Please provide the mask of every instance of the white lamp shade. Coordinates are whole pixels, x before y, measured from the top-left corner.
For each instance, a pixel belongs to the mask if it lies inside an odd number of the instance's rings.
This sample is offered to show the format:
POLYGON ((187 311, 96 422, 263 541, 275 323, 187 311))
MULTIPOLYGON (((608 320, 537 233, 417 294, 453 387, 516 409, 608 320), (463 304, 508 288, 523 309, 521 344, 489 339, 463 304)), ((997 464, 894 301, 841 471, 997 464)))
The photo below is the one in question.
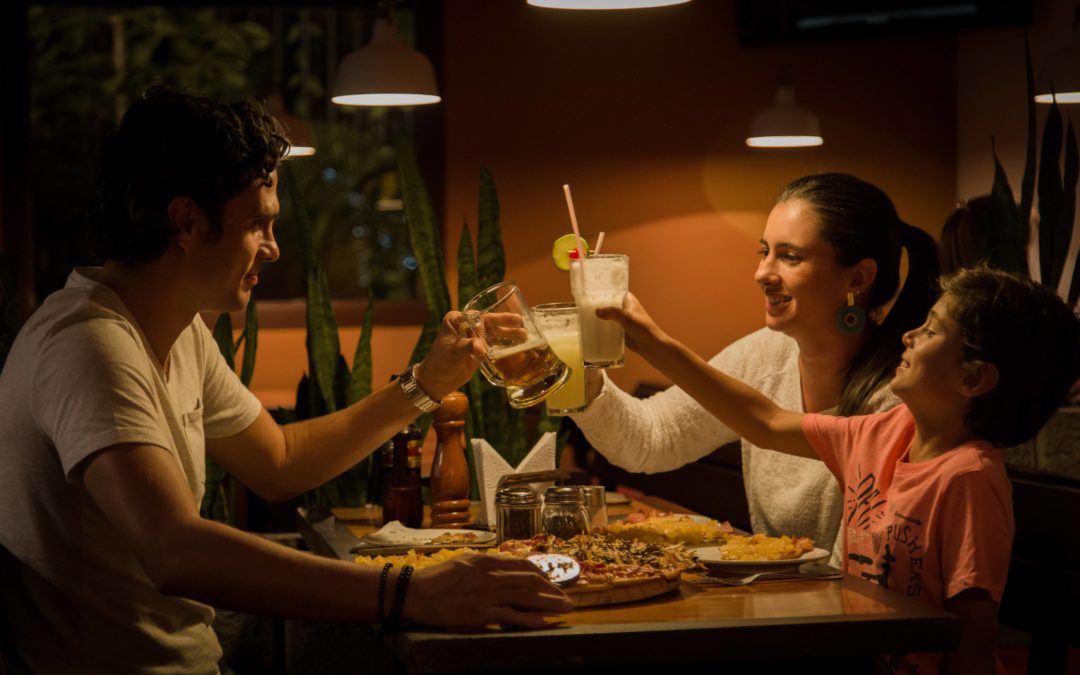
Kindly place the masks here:
POLYGON ((799 147, 818 146, 823 144, 818 117, 813 113, 795 105, 793 89, 782 85, 777 91, 773 105, 758 112, 752 119, 746 144, 751 147, 799 147))
POLYGON ((527 4, 540 7, 560 9, 589 10, 605 10, 634 9, 667 6, 685 3, 690 0, 527 0, 527 4))
POLYGON ((282 96, 276 92, 269 97, 267 108, 271 115, 275 117, 282 126, 291 145, 286 153, 285 157, 311 156, 316 153, 310 126, 303 120, 287 111, 282 96))
POLYGON ((1041 68, 1037 80, 1035 102, 1049 104, 1056 98, 1057 104, 1073 104, 1080 103, 1080 47, 1076 43, 1080 38, 1074 36, 1073 43, 1068 47, 1052 55, 1045 67, 1041 68))
POLYGON ((376 21, 371 41, 364 47, 347 55, 338 68, 332 93, 332 102, 342 105, 365 106, 400 106, 430 104, 440 101, 433 66, 426 56, 404 44, 398 35, 395 27, 387 20, 381 19, 376 21))

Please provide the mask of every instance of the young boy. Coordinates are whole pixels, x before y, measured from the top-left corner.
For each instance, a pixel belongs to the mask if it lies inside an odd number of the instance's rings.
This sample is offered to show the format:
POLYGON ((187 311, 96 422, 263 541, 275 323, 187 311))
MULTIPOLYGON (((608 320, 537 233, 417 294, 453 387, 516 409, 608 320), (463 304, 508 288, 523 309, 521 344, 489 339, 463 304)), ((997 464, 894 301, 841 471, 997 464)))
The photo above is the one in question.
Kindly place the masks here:
POLYGON ((600 317, 614 319, 624 326, 629 345, 743 437, 760 446, 806 457, 820 457, 837 477, 845 497, 845 571, 956 614, 960 621, 959 647, 949 654, 913 654, 883 659, 878 667, 885 672, 991 673, 996 668, 993 653, 997 608, 1005 585, 1014 528, 1010 486, 1004 466, 1004 448, 1030 439, 1061 404, 1080 373, 1080 330, 1075 315, 1050 290, 1027 279, 985 268, 961 271, 942 282, 944 292, 921 327, 904 335, 905 349, 891 387, 904 404, 884 413, 849 418, 784 411, 756 391, 716 370, 658 328, 633 296, 623 309, 597 310, 600 317))

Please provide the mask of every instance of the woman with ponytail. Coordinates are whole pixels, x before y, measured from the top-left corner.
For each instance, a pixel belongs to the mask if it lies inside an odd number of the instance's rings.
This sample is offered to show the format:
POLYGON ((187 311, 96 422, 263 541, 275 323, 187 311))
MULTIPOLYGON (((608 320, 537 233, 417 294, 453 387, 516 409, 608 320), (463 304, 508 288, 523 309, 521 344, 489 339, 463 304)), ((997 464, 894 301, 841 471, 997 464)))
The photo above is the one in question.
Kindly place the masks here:
MULTIPOLYGON (((764 294, 765 327, 737 341, 709 360, 712 366, 761 391, 784 409, 849 416, 890 409, 900 401, 886 388, 901 358, 903 333, 921 324, 936 298, 939 259, 936 244, 928 234, 902 221, 887 194, 871 184, 846 174, 830 173, 802 177, 785 186, 769 216, 757 251, 761 258, 755 277, 764 294)), ((589 408, 572 417, 594 447, 613 463, 631 471, 651 473, 671 470, 696 460, 738 437, 677 386, 639 400, 620 390, 604 375, 589 371, 589 408)), ((842 567, 839 548, 843 503, 835 478, 820 461, 770 452, 742 440, 743 471, 753 531, 772 535, 787 534, 813 537, 819 546, 833 549, 832 564, 842 567)))

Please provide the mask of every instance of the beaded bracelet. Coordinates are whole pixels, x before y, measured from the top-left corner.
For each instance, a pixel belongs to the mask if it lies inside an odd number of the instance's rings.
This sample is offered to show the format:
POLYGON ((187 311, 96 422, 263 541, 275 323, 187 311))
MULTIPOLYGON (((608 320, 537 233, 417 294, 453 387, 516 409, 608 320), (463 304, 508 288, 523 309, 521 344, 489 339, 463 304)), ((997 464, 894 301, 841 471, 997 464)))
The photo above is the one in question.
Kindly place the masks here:
POLYGON ((404 565, 401 570, 398 576, 393 605, 383 627, 385 634, 394 634, 397 630, 404 605, 409 582, 414 568, 412 565, 404 565))
POLYGON ((380 576, 377 597, 377 617, 380 622, 385 622, 385 603, 384 599, 387 581, 390 571, 395 564, 389 562, 384 565, 380 576))

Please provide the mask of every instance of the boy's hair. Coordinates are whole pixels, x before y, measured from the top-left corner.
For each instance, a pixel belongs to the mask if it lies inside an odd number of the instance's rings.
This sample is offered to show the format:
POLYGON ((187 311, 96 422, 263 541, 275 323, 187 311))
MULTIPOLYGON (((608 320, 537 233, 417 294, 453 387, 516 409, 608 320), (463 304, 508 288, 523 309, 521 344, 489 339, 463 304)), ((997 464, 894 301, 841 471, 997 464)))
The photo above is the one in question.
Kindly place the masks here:
POLYGON ((961 332, 964 360, 991 363, 999 370, 999 380, 994 389, 971 400, 965 423, 977 437, 1000 446, 1016 445, 1032 438, 1064 401, 1070 389, 1080 375, 1080 327, 1072 310, 1048 288, 1027 278, 981 266, 974 269, 963 269, 942 279, 942 287, 949 299, 949 312, 961 332))
POLYGON ((289 146, 280 124, 255 101, 220 103, 204 97, 157 86, 147 89, 142 98, 130 106, 117 128, 105 138, 98 178, 99 219, 92 234, 96 250, 103 258, 134 265, 161 257, 175 234, 167 219, 167 209, 172 198, 188 196, 210 216, 214 235, 221 236, 220 216, 225 203, 260 178, 268 186, 271 174, 280 164, 289 146))

